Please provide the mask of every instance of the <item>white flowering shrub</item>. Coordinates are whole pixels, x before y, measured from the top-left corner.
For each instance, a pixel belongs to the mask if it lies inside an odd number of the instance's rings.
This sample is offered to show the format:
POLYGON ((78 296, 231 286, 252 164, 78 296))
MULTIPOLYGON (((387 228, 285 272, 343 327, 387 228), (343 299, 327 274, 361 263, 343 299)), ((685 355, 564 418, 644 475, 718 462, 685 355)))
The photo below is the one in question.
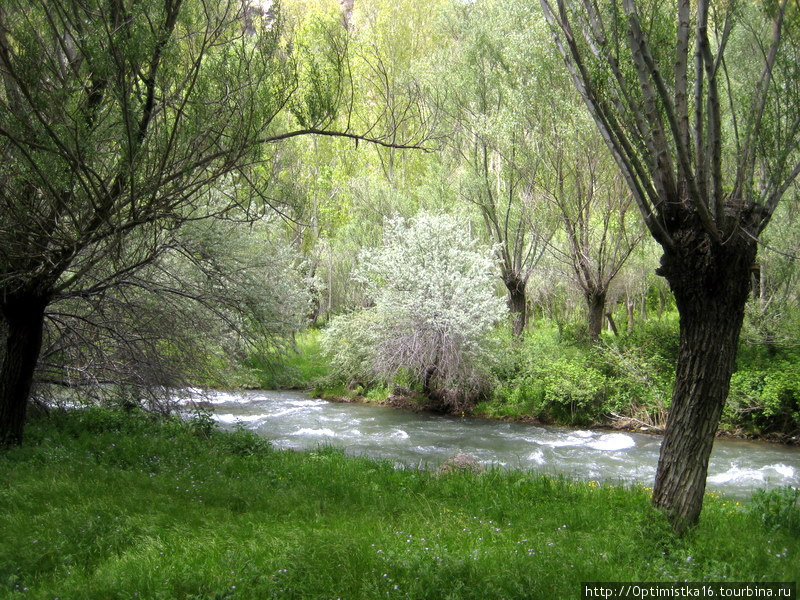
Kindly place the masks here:
POLYGON ((411 219, 395 218, 385 222, 383 245, 375 250, 362 252, 354 279, 364 284, 373 306, 357 313, 340 317, 332 322, 323 342, 339 374, 351 378, 393 383, 400 375, 406 382, 419 386, 430 396, 452 409, 478 395, 486 385, 488 364, 487 337, 496 323, 505 318, 507 308, 504 299, 495 294, 496 268, 493 249, 480 244, 470 236, 467 224, 451 216, 423 214, 411 219))

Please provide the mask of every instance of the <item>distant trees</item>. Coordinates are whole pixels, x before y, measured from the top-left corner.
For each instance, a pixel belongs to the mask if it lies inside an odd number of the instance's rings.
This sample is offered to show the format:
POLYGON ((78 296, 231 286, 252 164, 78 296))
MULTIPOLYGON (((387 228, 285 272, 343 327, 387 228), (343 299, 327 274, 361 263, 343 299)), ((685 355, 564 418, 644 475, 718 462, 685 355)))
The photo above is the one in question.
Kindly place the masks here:
POLYGON ((604 154, 600 139, 588 130, 582 137, 579 128, 566 131, 570 139, 562 138, 561 127, 550 130, 543 158, 547 175, 543 177, 544 193, 561 224, 564 237, 557 235, 550 246, 557 260, 564 264, 585 299, 589 339, 598 341, 607 317, 607 302, 612 284, 643 236, 642 228, 636 221, 632 196, 619 176, 613 164, 604 154))
POLYGON ((664 251, 659 272, 670 284, 680 315, 681 342, 671 407, 656 478, 652 502, 665 511, 678 532, 698 521, 705 487, 708 459, 731 379, 760 234, 768 224, 778 204, 800 172, 800 79, 797 68, 800 51, 800 34, 797 4, 784 0, 763 4, 680 1, 648 4, 628 0, 602 4, 540 1, 573 78, 635 199, 648 230, 664 251))
POLYGON ((494 261, 491 249, 480 245, 471 237, 464 221, 445 215, 421 214, 411 219, 397 218, 386 221, 383 245, 372 251, 365 251, 360 258, 355 278, 365 284, 368 297, 375 303, 372 307, 334 319, 326 333, 325 347, 343 373, 355 374, 386 383, 394 382, 399 377, 410 385, 418 385, 433 399, 452 410, 485 392, 488 357, 485 341, 492 328, 506 313, 503 300, 494 293, 493 279, 494 261))
POLYGON ((434 67, 439 84, 431 95, 431 102, 439 103, 445 124, 443 136, 457 175, 459 197, 474 207, 483 225, 486 237, 497 245, 499 275, 505 287, 514 336, 521 337, 527 325, 528 308, 526 291, 529 279, 545 252, 554 230, 553 223, 543 208, 544 201, 539 186, 541 159, 539 151, 540 115, 544 102, 521 85, 522 78, 538 79, 534 73, 542 56, 537 53, 525 54, 525 44, 536 38, 534 11, 522 3, 481 2, 456 8, 449 44, 441 50, 440 63, 434 67))

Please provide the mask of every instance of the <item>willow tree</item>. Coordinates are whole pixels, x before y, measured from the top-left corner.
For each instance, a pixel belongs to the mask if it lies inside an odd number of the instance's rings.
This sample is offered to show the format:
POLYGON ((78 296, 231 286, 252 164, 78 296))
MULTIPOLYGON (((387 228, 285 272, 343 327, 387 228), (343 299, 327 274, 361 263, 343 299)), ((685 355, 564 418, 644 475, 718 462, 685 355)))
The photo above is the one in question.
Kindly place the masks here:
POLYGON ((800 4, 795 0, 760 3, 703 0, 583 2, 540 0, 573 79, 632 192, 649 231, 664 250, 658 273, 666 278, 674 294, 680 317, 680 345, 672 401, 654 486, 653 503, 665 511, 678 532, 700 519, 708 461, 733 370, 758 241, 783 195, 800 173, 800 72, 800 4))
POLYGON ((455 179, 459 185, 459 196, 474 206, 484 226, 485 235, 499 248, 499 274, 506 289, 514 336, 521 337, 526 329, 528 313, 527 290, 529 280, 544 254, 555 227, 544 211, 545 205, 538 183, 542 163, 540 141, 544 112, 551 110, 546 101, 564 89, 549 91, 553 83, 547 61, 552 53, 546 51, 544 23, 536 8, 525 2, 490 1, 458 5, 453 11, 452 24, 446 31, 450 38, 433 58, 433 76, 438 84, 431 86, 430 101, 438 105, 442 116, 442 136, 452 157, 455 179))
POLYGON ((543 144, 554 146, 542 155, 549 171, 543 179, 545 194, 559 216, 563 227, 564 239, 562 243, 550 243, 555 258, 565 264, 586 302, 588 335, 593 342, 599 340, 604 321, 611 316, 606 312, 607 298, 613 282, 645 234, 637 222, 632 198, 610 159, 604 155, 601 142, 596 135, 576 127, 568 133, 569 141, 562 140, 559 130, 550 131, 550 140, 543 144))
MULTIPOLYGON (((3 349, 0 353, 0 446, 21 442, 27 405, 41 349, 48 307, 62 298, 100 293, 149 263, 161 252, 166 235, 188 222, 237 210, 237 218, 252 208, 253 167, 264 159, 263 147, 302 134, 358 136, 346 128, 336 131, 337 106, 353 90, 347 79, 345 36, 330 35, 326 55, 296 55, 284 36, 276 4, 268 10, 251 10, 254 3, 230 0, 4 0, 0 8, 0 313, 3 349), (225 176, 240 184, 222 205, 207 205, 208 194, 225 176), (140 252, 127 252, 132 235, 140 252), (95 286, 98 270, 104 273, 102 286, 95 286)), ((372 141, 386 144, 377 127, 371 129, 372 141)))

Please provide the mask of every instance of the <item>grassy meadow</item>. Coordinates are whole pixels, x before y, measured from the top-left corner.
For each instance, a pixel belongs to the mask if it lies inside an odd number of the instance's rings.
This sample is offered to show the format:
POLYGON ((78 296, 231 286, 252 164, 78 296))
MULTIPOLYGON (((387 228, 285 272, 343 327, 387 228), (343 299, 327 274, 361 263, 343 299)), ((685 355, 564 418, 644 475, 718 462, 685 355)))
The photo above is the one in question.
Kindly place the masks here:
POLYGON ((700 525, 682 538, 674 537, 664 519, 650 508, 648 489, 596 485, 519 472, 447 473, 395 469, 390 463, 346 456, 328 447, 305 453, 277 451, 251 433, 219 433, 207 417, 191 421, 161 420, 142 414, 90 409, 35 419, 27 430, 26 445, 0 453, 0 599, 199 599, 522 598, 579 598, 581 581, 794 581, 800 574, 800 509, 778 493, 765 495, 745 504, 708 496, 700 525))

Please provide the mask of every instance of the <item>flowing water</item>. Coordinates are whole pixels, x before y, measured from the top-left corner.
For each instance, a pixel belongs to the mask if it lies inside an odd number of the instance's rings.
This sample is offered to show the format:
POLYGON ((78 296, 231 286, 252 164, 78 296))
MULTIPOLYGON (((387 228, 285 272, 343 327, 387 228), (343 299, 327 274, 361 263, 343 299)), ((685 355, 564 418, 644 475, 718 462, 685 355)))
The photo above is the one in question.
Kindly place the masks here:
MULTIPOLYGON (((458 451, 471 454, 483 464, 534 471, 602 482, 639 483, 650 487, 654 479, 661 437, 655 435, 599 430, 574 429, 434 415, 369 405, 333 403, 308 397, 298 392, 253 391, 232 393, 216 392, 203 399, 213 405, 215 419, 225 428, 242 427, 256 432, 281 449, 313 449, 321 445, 340 447, 350 454, 389 459, 399 465, 434 468, 458 451)), ((709 464, 708 490, 738 498, 746 498, 756 489, 791 485, 800 487, 800 449, 773 444, 733 440, 717 440, 709 464)))

